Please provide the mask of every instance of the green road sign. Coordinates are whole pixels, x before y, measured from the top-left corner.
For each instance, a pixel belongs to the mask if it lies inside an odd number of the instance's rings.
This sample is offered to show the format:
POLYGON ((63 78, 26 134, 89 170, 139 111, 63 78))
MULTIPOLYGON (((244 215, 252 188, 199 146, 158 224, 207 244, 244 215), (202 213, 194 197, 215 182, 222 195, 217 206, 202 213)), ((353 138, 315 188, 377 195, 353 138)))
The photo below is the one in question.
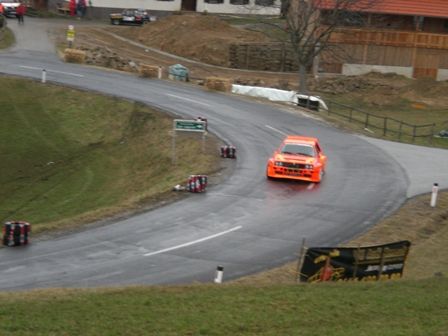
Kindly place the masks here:
POLYGON ((185 120, 175 119, 173 123, 173 129, 176 131, 182 131, 201 132, 205 132, 206 130, 206 126, 204 121, 189 120, 185 120))

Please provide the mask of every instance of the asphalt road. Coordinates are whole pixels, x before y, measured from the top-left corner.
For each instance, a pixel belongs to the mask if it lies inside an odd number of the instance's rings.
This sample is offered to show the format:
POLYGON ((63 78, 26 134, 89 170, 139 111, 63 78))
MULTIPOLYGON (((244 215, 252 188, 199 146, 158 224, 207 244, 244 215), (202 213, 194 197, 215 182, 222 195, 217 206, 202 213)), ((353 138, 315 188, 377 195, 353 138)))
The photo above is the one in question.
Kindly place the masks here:
POLYGON ((402 204, 408 196, 429 191, 436 177, 442 189, 446 187, 448 158, 445 151, 367 139, 342 132, 292 109, 252 102, 236 96, 206 92, 200 88, 173 82, 143 79, 132 75, 64 63, 58 60, 46 34, 48 23, 43 20, 26 18, 24 27, 11 20, 10 27, 18 34, 17 46, 0 54, 0 73, 41 79, 42 69, 46 69, 48 81, 136 100, 159 107, 178 116, 187 117, 203 116, 208 118, 211 131, 239 149, 234 173, 221 184, 211 188, 204 194, 193 195, 179 202, 100 227, 50 240, 35 242, 25 248, 5 248, 0 250, 0 290, 13 290, 50 287, 88 287, 139 284, 172 284, 213 281, 217 264, 224 266, 224 281, 283 264, 296 258, 302 239, 306 237, 307 245, 335 245, 348 240, 367 229, 402 204), (265 179, 265 161, 287 133, 318 136, 329 159, 326 177, 321 184, 269 181, 265 179), (34 49, 30 40, 46 39, 34 49), (40 49, 42 45, 48 45, 48 51, 40 49), (420 160, 420 155, 425 155, 425 161, 420 160), (432 159, 437 165, 428 164, 432 159))

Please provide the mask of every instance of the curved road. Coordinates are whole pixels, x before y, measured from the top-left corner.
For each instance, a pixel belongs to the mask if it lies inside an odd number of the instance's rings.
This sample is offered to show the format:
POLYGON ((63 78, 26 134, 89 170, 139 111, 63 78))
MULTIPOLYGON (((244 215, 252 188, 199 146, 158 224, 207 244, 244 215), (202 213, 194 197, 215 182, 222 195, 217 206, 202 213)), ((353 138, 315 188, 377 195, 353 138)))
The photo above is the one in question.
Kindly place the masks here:
POLYGON ((234 172, 223 184, 210 188, 205 194, 193 195, 179 202, 105 226, 50 240, 36 242, 25 248, 5 248, 0 250, 0 290, 11 290, 48 287, 86 287, 140 284, 163 284, 190 283, 194 281, 212 281, 217 264, 225 266, 225 280, 256 272, 282 264, 295 258, 302 238, 306 238, 308 245, 336 245, 362 232, 402 204, 408 196, 429 191, 436 177, 443 189, 448 169, 448 156, 445 151, 368 139, 341 132, 291 109, 246 101, 239 97, 206 92, 200 88, 172 82, 141 79, 136 76, 65 63, 58 60, 46 33, 47 21, 27 18, 24 27, 10 20, 10 27, 15 31, 18 41, 15 47, 0 54, 0 73, 40 79, 42 68, 47 70, 47 79, 61 84, 137 100, 183 117, 204 116, 208 118, 211 131, 238 148, 238 158, 234 172), (265 180, 265 161, 286 134, 304 134, 319 137, 329 160, 327 174, 321 184, 275 182, 265 180), (430 159, 438 158, 439 166, 429 167, 414 156, 423 153, 430 159), (31 39, 44 41, 34 47, 27 41, 31 39))

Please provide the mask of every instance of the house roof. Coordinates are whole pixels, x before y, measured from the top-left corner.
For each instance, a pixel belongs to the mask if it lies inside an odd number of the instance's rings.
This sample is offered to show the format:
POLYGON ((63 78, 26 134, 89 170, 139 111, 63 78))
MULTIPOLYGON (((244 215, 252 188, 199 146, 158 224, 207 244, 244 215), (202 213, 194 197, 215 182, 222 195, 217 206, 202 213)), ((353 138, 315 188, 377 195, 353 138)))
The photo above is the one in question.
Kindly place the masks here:
MULTIPOLYGON (((444 18, 448 18, 448 0, 378 0, 374 1, 370 0, 360 0, 357 4, 351 7, 351 8, 366 12, 374 13, 419 16, 444 18)), ((334 3, 338 0, 317 0, 319 4, 318 6, 322 8, 330 9, 334 7, 334 3)))

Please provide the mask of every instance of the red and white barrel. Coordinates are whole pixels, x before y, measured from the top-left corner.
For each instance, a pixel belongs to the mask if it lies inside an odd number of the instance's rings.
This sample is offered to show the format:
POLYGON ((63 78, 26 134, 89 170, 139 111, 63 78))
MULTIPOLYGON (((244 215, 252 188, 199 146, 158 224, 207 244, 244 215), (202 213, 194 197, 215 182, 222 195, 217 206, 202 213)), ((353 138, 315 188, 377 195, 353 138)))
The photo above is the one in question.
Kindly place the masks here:
POLYGON ((6 246, 18 246, 25 245, 29 243, 29 235, 31 230, 31 226, 28 222, 20 221, 8 221, 4 223, 3 230, 3 244, 6 246))
POLYGON ((221 154, 221 157, 226 158, 236 158, 236 149, 234 146, 228 145, 224 145, 226 146, 221 146, 220 150, 221 154))
POLYGON ((196 193, 204 192, 206 189, 208 183, 208 179, 206 175, 190 175, 187 182, 187 190, 191 192, 196 193))

